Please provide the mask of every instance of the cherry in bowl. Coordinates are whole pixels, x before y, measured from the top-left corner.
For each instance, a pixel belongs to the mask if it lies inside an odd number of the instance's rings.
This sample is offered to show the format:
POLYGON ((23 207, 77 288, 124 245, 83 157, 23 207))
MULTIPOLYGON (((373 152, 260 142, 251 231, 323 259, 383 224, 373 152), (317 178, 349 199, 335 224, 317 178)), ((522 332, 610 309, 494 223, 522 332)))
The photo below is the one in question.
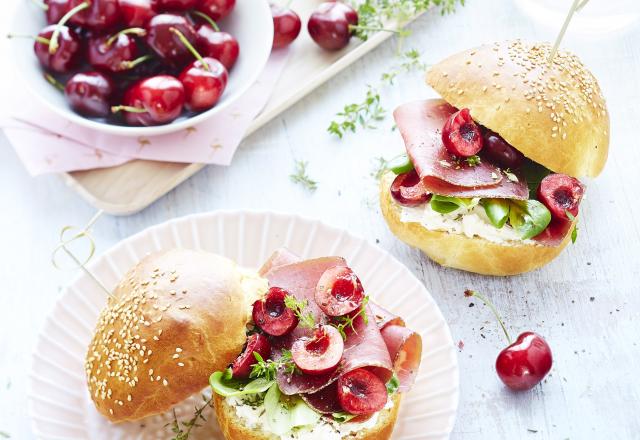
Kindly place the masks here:
POLYGON ((156 8, 161 11, 187 11, 196 7, 199 0, 156 0, 157 3, 156 8))
POLYGON ((116 89, 112 80, 104 74, 99 72, 87 72, 74 74, 67 82, 64 91, 65 96, 71 107, 77 112, 83 115, 95 117, 107 117, 110 113, 111 101, 116 89))
POLYGON ((273 336, 282 336, 290 333, 298 324, 298 319, 294 312, 286 306, 285 299, 290 294, 286 290, 276 287, 271 287, 263 300, 256 301, 253 305, 252 315, 254 323, 265 332, 273 336))
POLYGON ((183 85, 185 90, 185 107, 190 110, 196 112, 203 111, 213 107, 218 101, 222 95, 227 85, 228 77, 226 68, 218 61, 212 58, 204 58, 201 60, 196 60, 186 67, 180 75, 179 78, 183 85))
POLYGON ((257 361, 254 353, 256 353, 264 359, 269 358, 271 350, 271 345, 267 337, 259 333, 254 333, 249 336, 245 347, 243 351, 234 361, 231 366, 232 373, 234 378, 249 378, 253 366, 257 361))
POLYGON ((301 28, 301 22, 300 18, 292 9, 272 3, 270 3, 271 14, 272 14, 274 25, 274 35, 273 48, 281 48, 290 45, 299 35, 301 28))
MULTIPOLYGON (((135 59, 138 53, 138 46, 134 37, 124 32, 120 32, 112 36, 105 36, 93 38, 89 40, 87 50, 87 60, 93 68, 110 72, 119 72, 130 69, 135 66, 135 59)), ((144 30, 139 28, 138 32, 144 32, 144 30)))
POLYGON ((426 191, 418 174, 415 170, 413 170, 397 175, 391 185, 390 190, 392 196, 395 201, 404 206, 417 206, 427 202, 430 198, 430 194, 426 191))
POLYGON ((550 174, 543 178, 538 188, 538 200, 544 204, 549 210, 554 218, 569 220, 568 212, 573 217, 577 216, 579 211, 579 205, 582 199, 584 192, 584 186, 578 179, 559 173, 550 174))
POLYGON ((82 43, 80 38, 76 32, 66 26, 58 26, 60 30, 57 36, 57 48, 53 51, 50 46, 57 25, 51 25, 44 28, 38 35, 34 44, 34 51, 38 60, 43 67, 48 70, 59 73, 67 73, 73 70, 80 64, 81 56, 82 43))
POLYGON ((308 22, 308 31, 312 39, 321 47, 327 50, 339 50, 347 46, 352 36, 352 27, 358 25, 358 13, 351 7, 341 2, 336 1, 334 2, 325 2, 320 4, 311 15, 308 22))
POLYGON ((237 61, 239 55, 240 49, 238 41, 231 34, 219 30, 216 25, 215 29, 211 24, 201 24, 196 29, 196 46, 199 52, 204 56, 216 59, 222 63, 229 72, 237 61))
POLYGON ((173 14, 160 14, 153 17, 149 22, 147 26, 146 42, 148 46, 152 48, 156 54, 166 62, 173 65, 184 65, 193 58, 188 48, 181 39, 180 34, 192 45, 196 39, 196 33, 191 23, 184 16, 173 14))
POLYGON ((303 337, 296 340, 293 344, 291 350, 292 357, 295 364, 303 373, 311 375, 321 375, 330 373, 336 369, 341 360, 344 349, 344 342, 342 336, 336 328, 330 325, 322 325, 315 328, 311 337, 303 337))
POLYGON ((46 10, 45 12, 48 25, 49 24, 57 24, 64 16, 70 9, 70 0, 47 0, 43 3, 46 5, 46 10))
POLYGON ((151 19, 157 14, 157 0, 118 0, 118 3, 120 10, 123 23, 128 27, 145 27, 151 19))
POLYGON ((70 11, 77 10, 70 19, 70 22, 90 30, 97 31, 104 31, 112 28, 119 23, 121 16, 118 0, 70 0, 70 11))
POLYGON ((198 0, 197 10, 205 14, 215 21, 219 21, 229 15, 233 10, 235 6, 236 0, 198 0))
POLYGON ((474 121, 471 116, 468 108, 463 108, 450 116, 445 123, 442 130, 442 139, 445 147, 450 154, 462 158, 470 157, 478 153, 483 147, 483 137, 479 126, 474 121))
POLYGON ((338 381, 338 399, 344 411, 358 415, 365 415, 372 414, 383 409, 386 404, 388 397, 387 390, 384 382, 373 373, 363 368, 360 368, 341 375, 338 381))
POLYGON ((317 284, 315 292, 315 301, 323 312, 328 316, 341 316, 346 315, 356 310, 362 305, 364 297, 364 289, 358 277, 349 267, 343 266, 336 266, 325 271, 320 278, 317 284))

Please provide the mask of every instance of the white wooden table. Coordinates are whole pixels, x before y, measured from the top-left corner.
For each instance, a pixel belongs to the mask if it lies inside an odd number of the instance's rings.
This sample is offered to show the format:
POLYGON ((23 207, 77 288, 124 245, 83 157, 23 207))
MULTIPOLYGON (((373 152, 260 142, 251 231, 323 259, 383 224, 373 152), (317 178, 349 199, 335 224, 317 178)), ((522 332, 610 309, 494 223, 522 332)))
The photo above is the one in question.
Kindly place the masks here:
MULTIPOLYGON (((395 42, 388 42, 246 140, 230 168, 209 167, 141 213, 125 218, 103 217, 96 226, 95 235, 99 252, 147 226, 178 216, 218 209, 258 209, 287 211, 318 218, 378 242, 421 278, 438 302, 450 324, 455 341, 464 341, 460 350, 461 402, 453 439, 535 439, 640 438, 640 379, 640 292, 640 169, 639 126, 640 28, 596 39, 568 33, 564 44, 579 54, 600 80, 612 117, 612 146, 608 166, 596 182, 589 182, 587 197, 581 208, 580 238, 552 264, 531 274, 509 278, 489 278, 441 268, 394 238, 386 228, 378 210, 376 184, 370 175, 377 155, 391 156, 402 148, 398 134, 391 131, 389 120, 378 130, 349 135, 341 143, 324 132, 334 113, 344 104, 361 99, 367 82, 373 83, 393 62, 395 42), (543 385, 530 392, 514 394, 503 387, 492 368, 496 355, 505 344, 488 309, 477 304, 472 309, 462 292, 471 287, 489 295, 503 314, 512 333, 533 329, 546 337, 554 352, 554 369, 543 385), (312 194, 288 181, 295 159, 309 160, 309 174, 318 181, 318 190, 312 194)), ((61 226, 84 223, 95 211, 54 176, 33 179, 27 176, 4 137, 0 134, 0 284, 0 430, 19 440, 32 438, 27 419, 26 390, 31 351, 41 325, 58 292, 74 274, 53 269, 49 258, 61 226)), ((404 46, 422 48, 427 61, 436 61, 449 53, 486 41, 519 37, 551 40, 556 31, 529 20, 511 1, 471 1, 453 16, 426 15, 416 22, 404 46)), ((401 77, 396 87, 386 89, 382 99, 387 108, 428 93, 419 75, 401 77)))

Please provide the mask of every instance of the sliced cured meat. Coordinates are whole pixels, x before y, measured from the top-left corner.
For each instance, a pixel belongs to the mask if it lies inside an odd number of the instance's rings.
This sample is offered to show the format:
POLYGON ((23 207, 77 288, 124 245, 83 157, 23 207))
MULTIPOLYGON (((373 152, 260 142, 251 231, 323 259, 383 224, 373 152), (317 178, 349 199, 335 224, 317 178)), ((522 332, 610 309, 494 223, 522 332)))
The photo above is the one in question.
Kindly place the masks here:
POLYGON ((371 311, 378 326, 382 331, 387 325, 396 325, 405 326, 404 320, 400 317, 396 315, 374 302, 370 300, 369 304, 371 311))
POLYGON ((300 258, 295 254, 286 248, 282 247, 275 250, 269 258, 258 271, 258 274, 263 277, 267 275, 269 271, 278 267, 294 263, 300 261, 300 258))
POLYGON ((399 391, 404 392, 409 390, 413 384, 415 380, 421 360, 422 346, 422 340, 419 334, 403 326, 395 325, 387 325, 381 332, 393 362, 393 368, 400 382, 399 391))
POLYGON ((304 394, 301 395, 302 399, 311 407, 317 411, 324 414, 330 414, 344 411, 343 410, 338 400, 337 387, 337 382, 334 382, 319 391, 314 393, 304 394))
POLYGON ((554 217, 545 230, 533 238, 533 240, 545 246, 555 247, 562 243, 567 234, 570 232, 572 223, 571 221, 554 217))
POLYGON ((436 194, 461 197, 480 197, 528 199, 528 188, 524 179, 519 177, 517 182, 511 180, 496 166, 485 160, 474 166, 469 165, 466 161, 455 160, 445 148, 442 141, 442 128, 447 119, 457 110, 442 100, 423 100, 406 103, 394 110, 394 118, 405 143, 409 155, 427 191, 436 194))

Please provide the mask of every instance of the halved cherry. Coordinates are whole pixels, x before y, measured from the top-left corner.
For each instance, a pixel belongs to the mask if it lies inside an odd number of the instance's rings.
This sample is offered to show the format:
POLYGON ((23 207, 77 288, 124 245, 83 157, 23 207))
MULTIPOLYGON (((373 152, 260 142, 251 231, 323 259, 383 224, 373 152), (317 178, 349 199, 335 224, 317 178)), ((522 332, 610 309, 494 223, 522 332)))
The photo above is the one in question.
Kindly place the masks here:
POLYGON ((577 216, 579 210, 579 206, 584 192, 584 186, 578 179, 559 173, 555 174, 551 174, 542 179, 538 189, 538 200, 544 204, 555 218, 568 220, 567 211, 573 216, 577 216))
POLYGON ((364 296, 364 290, 360 281, 356 274, 349 268, 345 266, 336 266, 325 271, 320 278, 317 284, 315 294, 315 301, 325 314, 329 316, 342 316, 354 311, 361 306, 364 296))
POLYGON ((479 126, 473 121, 468 108, 463 108, 449 117, 444 126, 442 132, 442 139, 445 147, 449 153, 458 157, 469 157, 478 153, 483 147, 483 138, 479 126))
POLYGON ((338 398, 343 409, 351 414, 362 415, 371 414, 383 409, 387 401, 387 390, 385 384, 374 374, 363 368, 359 368, 344 374, 338 379, 338 398))
POLYGON ((420 205, 426 202, 430 199, 430 195, 425 189, 420 178, 415 170, 412 170, 408 172, 400 174, 394 179, 390 189, 392 197, 400 204, 406 206, 415 206, 420 205))
POLYGON ((258 353, 263 359, 267 359, 270 355, 271 349, 270 343, 267 337, 258 333, 254 333, 248 337, 246 346, 242 353, 235 359, 231 366, 234 378, 248 378, 252 369, 252 366, 257 363, 254 353, 258 353))
POLYGON ((285 305, 285 298, 290 293, 283 289, 276 287, 271 287, 263 300, 259 300, 254 303, 252 314, 254 323, 265 332, 273 336, 281 336, 290 333, 298 325, 298 319, 294 312, 285 305))
POLYGON ((304 373, 311 375, 320 375, 330 373, 336 369, 342 357, 344 346, 343 338, 335 327, 328 325, 322 325, 315 329, 312 337, 304 337, 296 340, 292 345, 291 352, 293 360, 298 368, 304 373))

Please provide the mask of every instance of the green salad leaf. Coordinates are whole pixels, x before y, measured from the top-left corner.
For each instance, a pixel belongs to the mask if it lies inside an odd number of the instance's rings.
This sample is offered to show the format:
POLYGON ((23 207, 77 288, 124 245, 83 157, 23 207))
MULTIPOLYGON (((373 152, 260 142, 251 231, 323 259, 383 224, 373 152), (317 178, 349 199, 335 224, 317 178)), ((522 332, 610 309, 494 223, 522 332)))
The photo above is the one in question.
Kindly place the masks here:
POLYGON ((397 175, 408 172, 414 169, 414 166, 407 154, 406 153, 398 156, 390 160, 387 164, 387 168, 397 175))
POLYGON ((277 383, 273 383, 265 395, 264 402, 265 412, 270 429, 275 435, 282 435, 290 432, 293 428, 297 427, 313 425, 317 424, 321 417, 321 415, 308 406, 300 397, 288 397, 283 401, 281 392, 277 383))
POLYGON ((398 389, 400 385, 400 381, 396 373, 394 371, 392 378, 386 383, 386 387, 388 394, 388 395, 392 395, 397 392, 398 389))
POLYGON ((430 204, 431 208, 435 211, 442 214, 447 214, 452 212, 460 208, 467 207, 472 204, 472 199, 451 197, 439 195, 434 194, 431 199, 430 204))
POLYGON ((576 218, 572 213, 567 210, 565 213, 567 217, 570 221, 575 223, 571 235, 572 244, 576 244, 575 243, 577 239, 578 231, 577 221, 576 218))
POLYGON ((357 417, 357 415, 345 412, 339 412, 337 413, 332 413, 332 416, 335 421, 339 423, 345 423, 351 420, 356 417, 357 417))
POLYGON ((510 201, 505 199, 483 199, 481 202, 487 216, 491 222, 494 227, 501 229, 505 224, 509 217, 510 207, 510 201))
POLYGON ((291 418, 291 423, 292 427, 305 426, 310 426, 317 424, 321 417, 321 414, 317 412, 307 405, 302 398, 296 398, 293 404, 290 408, 291 418))
POLYGON ((227 397, 262 393, 268 390, 275 382, 264 378, 255 379, 243 385, 242 382, 233 379, 231 369, 226 369, 228 370, 214 372, 210 377, 209 382, 213 391, 222 396, 227 397))
POLYGON ((530 197, 534 197, 542 179, 551 173, 551 171, 543 166, 532 161, 527 160, 525 164, 521 167, 521 171, 528 185, 530 193, 530 197))
POLYGON ((523 240, 529 239, 541 233, 549 224, 551 220, 551 215, 548 209, 541 203, 536 200, 530 200, 522 201, 512 200, 509 213, 509 221, 511 225, 521 236, 523 240))

